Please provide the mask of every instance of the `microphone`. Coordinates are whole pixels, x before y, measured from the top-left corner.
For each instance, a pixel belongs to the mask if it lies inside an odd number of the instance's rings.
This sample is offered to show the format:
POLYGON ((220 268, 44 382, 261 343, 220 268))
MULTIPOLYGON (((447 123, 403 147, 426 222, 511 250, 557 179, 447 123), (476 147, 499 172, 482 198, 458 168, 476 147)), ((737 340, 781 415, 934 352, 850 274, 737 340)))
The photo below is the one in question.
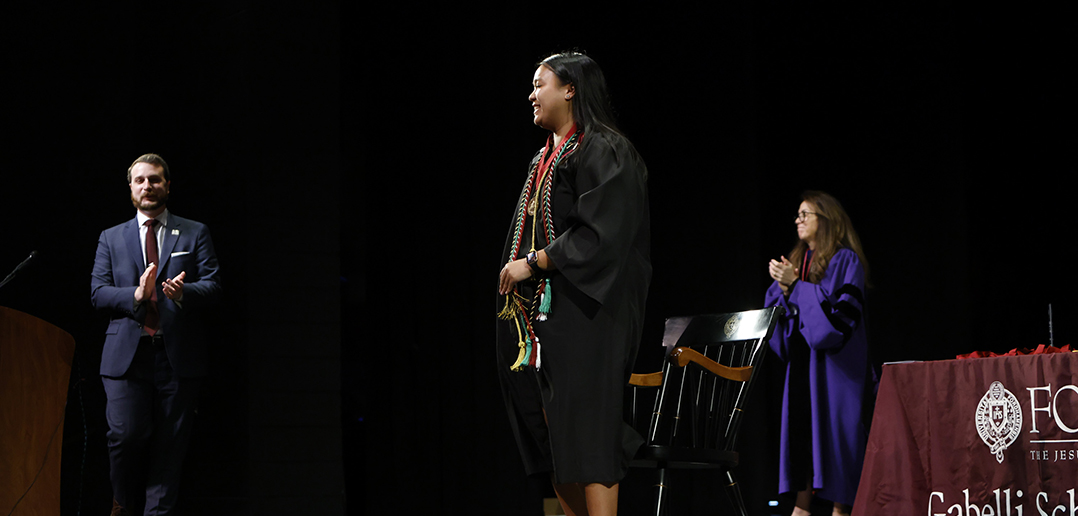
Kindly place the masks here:
POLYGON ((3 281, 0 281, 0 287, 2 287, 12 280, 18 273, 22 269, 34 259, 37 255, 37 251, 35 250, 30 253, 30 255, 19 264, 15 268, 12 272, 7 275, 3 281))

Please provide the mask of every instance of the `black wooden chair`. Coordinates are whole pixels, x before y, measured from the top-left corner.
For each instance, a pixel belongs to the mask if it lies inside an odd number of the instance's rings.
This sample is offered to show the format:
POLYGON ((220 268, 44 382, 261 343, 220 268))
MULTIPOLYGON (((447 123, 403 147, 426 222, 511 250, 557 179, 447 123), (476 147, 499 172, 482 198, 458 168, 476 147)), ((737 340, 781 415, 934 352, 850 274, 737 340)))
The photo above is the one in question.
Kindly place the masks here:
POLYGON ((638 429, 637 403, 641 394, 648 390, 655 394, 654 409, 644 433, 645 442, 632 462, 632 466, 658 469, 658 478, 655 513, 660 516, 666 509, 669 488, 666 484, 668 469, 716 469, 722 471, 726 481, 726 490, 734 505, 743 516, 748 514, 733 472, 739 462, 735 448, 738 432, 747 399, 776 323, 783 310, 780 306, 764 309, 734 313, 671 318, 667 320, 663 341, 668 351, 662 372, 643 375, 632 374, 632 423, 638 429))

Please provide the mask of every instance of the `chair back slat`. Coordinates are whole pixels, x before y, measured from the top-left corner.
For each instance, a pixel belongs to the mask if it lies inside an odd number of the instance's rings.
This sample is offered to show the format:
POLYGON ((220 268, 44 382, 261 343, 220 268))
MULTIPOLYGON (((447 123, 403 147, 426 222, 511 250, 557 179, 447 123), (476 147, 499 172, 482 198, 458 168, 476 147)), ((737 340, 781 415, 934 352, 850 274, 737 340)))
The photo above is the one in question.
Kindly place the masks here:
POLYGON ((646 442, 650 443, 656 441, 660 426, 663 422, 663 415, 661 411, 665 405, 668 386, 667 380, 673 365, 668 361, 664 361, 663 370, 663 381, 655 398, 651 417, 646 437, 646 442))

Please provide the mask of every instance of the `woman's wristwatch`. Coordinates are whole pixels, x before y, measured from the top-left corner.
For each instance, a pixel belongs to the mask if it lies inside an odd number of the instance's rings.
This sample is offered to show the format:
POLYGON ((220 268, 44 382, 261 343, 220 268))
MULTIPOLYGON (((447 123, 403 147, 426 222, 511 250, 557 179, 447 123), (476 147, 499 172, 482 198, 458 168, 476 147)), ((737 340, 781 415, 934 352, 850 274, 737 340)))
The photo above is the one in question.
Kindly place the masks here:
POLYGON ((536 251, 530 251, 527 255, 526 259, 526 263, 532 271, 533 275, 537 276, 541 275, 544 271, 539 267, 538 262, 538 256, 536 251))

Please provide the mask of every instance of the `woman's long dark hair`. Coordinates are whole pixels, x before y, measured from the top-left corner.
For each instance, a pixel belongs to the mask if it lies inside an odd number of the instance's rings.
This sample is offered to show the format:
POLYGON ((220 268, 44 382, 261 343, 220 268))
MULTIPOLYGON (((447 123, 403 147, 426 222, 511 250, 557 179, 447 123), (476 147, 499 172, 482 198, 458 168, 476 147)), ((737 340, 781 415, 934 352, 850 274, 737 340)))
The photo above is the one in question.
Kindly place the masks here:
MULTIPOLYGON (((837 199, 827 193, 809 190, 803 193, 801 199, 811 205, 817 216, 817 229, 815 235, 815 246, 808 273, 808 281, 818 283, 823 277, 830 260, 840 248, 847 247, 856 253, 865 272, 865 281, 868 286, 869 266, 862 249, 860 240, 849 217, 837 199)), ((796 267, 801 268, 808 244, 800 239, 790 254, 790 260, 796 267)))
POLYGON ((582 147, 587 144, 587 135, 605 133, 619 137, 624 137, 616 125, 613 109, 611 105, 604 75, 597 63, 585 54, 577 52, 565 52, 552 55, 542 60, 538 65, 548 67, 563 85, 572 84, 575 90, 572 107, 573 120, 585 135, 582 147))

